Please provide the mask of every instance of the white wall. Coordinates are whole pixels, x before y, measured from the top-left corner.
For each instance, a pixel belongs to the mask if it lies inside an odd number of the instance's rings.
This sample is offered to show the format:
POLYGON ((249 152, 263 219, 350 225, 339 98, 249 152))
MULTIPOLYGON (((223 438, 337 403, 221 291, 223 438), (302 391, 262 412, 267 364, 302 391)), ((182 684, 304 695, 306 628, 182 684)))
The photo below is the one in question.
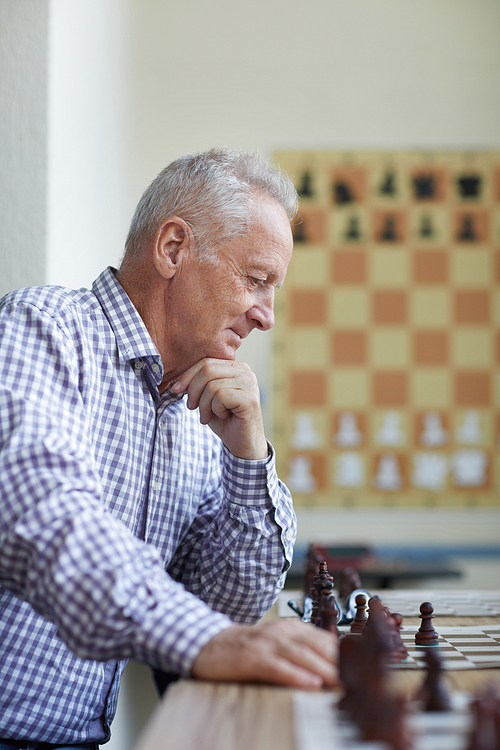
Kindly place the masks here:
POLYGON ((47 35, 49 8, 45 0, 1 0, 0 5, 0 280, 0 297, 12 289, 31 284, 43 283, 46 278, 45 252, 46 244, 47 94, 47 35))
POLYGON ((130 82, 132 75, 132 63, 129 51, 132 43, 131 4, 128 0, 51 0, 49 26, 48 127, 47 282, 73 287, 88 286, 107 264, 118 265, 129 222, 136 200, 130 185, 136 148, 133 137, 134 104, 130 82))

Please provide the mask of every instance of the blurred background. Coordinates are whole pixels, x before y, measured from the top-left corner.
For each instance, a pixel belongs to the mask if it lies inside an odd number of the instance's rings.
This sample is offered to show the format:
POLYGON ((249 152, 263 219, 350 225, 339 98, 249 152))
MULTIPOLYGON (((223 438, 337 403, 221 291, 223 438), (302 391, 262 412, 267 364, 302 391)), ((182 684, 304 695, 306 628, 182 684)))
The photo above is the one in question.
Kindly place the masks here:
MULTIPOLYGON (((271 159, 277 151, 449 150, 500 150, 500 5, 497 0, 373 0, 254 0, 247 2, 184 0, 0 0, 0 294, 21 286, 46 283, 88 287, 106 265, 118 265, 129 221, 142 191, 162 167, 181 154, 223 145, 259 151, 271 159)), ((298 565, 308 542, 365 543, 387 564, 397 556, 420 566, 419 548, 457 576, 424 580, 425 585, 497 589, 500 569, 500 504, 498 499, 487 507, 397 507, 387 504, 367 508, 299 503, 298 565)), ((147 668, 133 663, 127 668, 110 750, 128 750, 157 700, 147 668)), ((241 353, 259 376, 269 434, 272 440, 272 332, 247 339, 241 353)), ((498 389, 492 408, 498 410, 498 389)), ((500 326, 498 303, 495 325, 500 326)))

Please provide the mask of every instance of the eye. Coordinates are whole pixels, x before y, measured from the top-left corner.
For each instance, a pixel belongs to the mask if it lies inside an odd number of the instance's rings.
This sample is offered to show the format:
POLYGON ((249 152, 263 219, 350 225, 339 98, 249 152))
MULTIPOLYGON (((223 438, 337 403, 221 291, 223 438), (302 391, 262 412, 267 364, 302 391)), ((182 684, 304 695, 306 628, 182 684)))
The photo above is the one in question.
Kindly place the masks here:
POLYGON ((252 285, 252 286, 257 287, 264 287, 266 283, 267 279, 263 279, 255 277, 250 276, 249 278, 252 285))

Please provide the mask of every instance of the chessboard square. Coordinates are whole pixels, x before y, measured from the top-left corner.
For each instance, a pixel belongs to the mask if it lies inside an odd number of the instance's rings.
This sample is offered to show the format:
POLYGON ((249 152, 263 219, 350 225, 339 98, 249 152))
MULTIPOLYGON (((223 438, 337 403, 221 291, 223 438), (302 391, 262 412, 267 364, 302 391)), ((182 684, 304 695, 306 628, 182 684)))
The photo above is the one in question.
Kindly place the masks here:
POLYGON ((490 230, 490 218, 488 210, 471 206, 456 211, 452 220, 452 236, 454 241, 467 244, 480 243, 484 243, 489 240, 490 230))
POLYGON ((337 409, 364 409, 369 405, 370 401, 369 376, 367 372, 364 368, 344 367, 331 373, 331 380, 330 403, 337 409))
POLYGON ((309 288, 322 288, 327 285, 329 276, 328 272, 329 254, 323 250, 317 249, 307 249, 295 247, 288 271, 284 289, 309 288))
POLYGON ((301 206, 297 218, 292 225, 293 236, 295 243, 320 243, 325 242, 327 237, 326 228, 327 223, 326 218, 326 211, 322 208, 308 208, 301 206))
POLYGON ((454 376, 454 396, 455 404, 459 406, 488 406, 491 402, 491 395, 492 391, 491 376, 490 372, 474 371, 457 371, 454 376))
POLYGON ((481 324, 490 322, 490 296, 487 291, 477 290, 461 290, 454 293, 454 318, 456 323, 461 324, 481 324))
POLYGON ((332 198, 333 202, 338 206, 342 206, 354 203, 360 203, 365 201, 367 192, 367 170, 365 166, 345 165, 334 167, 331 174, 332 198))
POLYGON ((417 287, 410 295, 410 319, 416 328, 427 329, 442 329, 448 327, 451 323, 451 296, 449 290, 445 288, 417 287))
POLYGON ((408 220, 406 210, 390 209, 373 210, 371 219, 372 227, 372 241, 375 242, 395 244, 400 244, 406 242, 408 234, 408 220))
POLYGON ((448 331, 441 331, 435 330, 431 331, 425 330, 418 330, 414 332, 413 349, 413 358, 415 363, 421 365, 443 365, 448 363, 449 359, 449 336, 448 331))
POLYGON ((483 249, 463 249, 457 248, 451 255, 451 281, 456 286, 469 287, 490 287, 492 279, 492 268, 491 255, 490 251, 483 249))
POLYGON ((362 250, 339 251, 333 253, 332 266, 332 282, 335 284, 361 284, 366 282, 366 252, 362 250))
POLYGON ((318 490, 322 490, 326 489, 327 479, 326 458, 324 453, 315 451, 308 451, 307 454, 292 453, 289 458, 289 472, 285 479, 287 485, 292 493, 305 494, 312 494, 318 490))
POLYGON ((467 329, 466 327, 453 331, 451 339, 452 347, 452 362, 456 367, 467 368, 485 368, 490 366, 493 361, 493 337, 491 332, 488 330, 467 329))
POLYGON ((293 289, 290 295, 290 319, 292 325, 325 325, 327 318, 327 299, 325 290, 297 290, 293 289))
POLYGON ((402 406, 406 404, 408 399, 408 373, 401 371, 379 371, 373 373, 373 384, 372 382, 373 391, 372 402, 378 406, 402 406))
POLYGON ((327 367, 329 363, 328 348, 328 335, 327 330, 302 328, 292 331, 290 338, 290 362, 292 369, 305 370, 316 370, 327 367))
POLYGON ((332 340, 332 361, 337 365, 362 365, 366 363, 367 355, 367 336, 365 331, 357 331, 353 330, 341 331, 338 330, 333 333, 332 340))
POLYGON ((347 204, 346 207, 337 206, 328 214, 328 238, 330 243, 337 247, 344 246, 345 250, 358 249, 362 243, 366 242, 369 238, 368 221, 366 209, 356 204, 347 204))
POLYGON ((333 289, 330 295, 330 322, 340 328, 354 328, 359 329, 368 326, 370 319, 369 306, 368 301, 369 297, 365 289, 357 287, 344 287, 333 289))
POLYGON ((414 252, 413 259, 413 281, 417 284, 445 284, 448 280, 448 253, 444 250, 430 250, 426 251, 420 250, 414 252))
POLYGON ((408 254, 397 249, 374 248, 369 255, 370 269, 369 277, 373 285, 386 288, 406 286, 409 282, 410 278, 410 260, 408 254))
POLYGON ((450 373, 439 368, 419 368, 411 374, 411 401, 416 409, 439 409, 446 409, 451 405, 452 399, 452 382, 450 373))
POLYGON ((373 291, 372 298, 372 318, 374 323, 380 325, 403 324, 407 323, 407 294, 405 291, 393 290, 373 291))
POLYGON ((438 167, 433 165, 427 166, 420 166, 413 170, 410 176, 413 200, 419 203, 436 202, 442 202, 446 196, 446 189, 448 186, 448 170, 442 167, 438 167))
POLYGON ((326 376, 324 372, 309 371, 301 371, 297 370, 290 373, 290 402, 292 406, 321 406, 325 404, 326 400, 326 376))
POLYGON ((431 206, 425 204, 410 211, 410 237, 409 239, 416 244, 420 245, 435 246, 440 246, 450 241, 450 228, 449 213, 447 209, 439 208, 438 209, 435 204, 431 206))
POLYGON ((375 368, 394 369, 398 369, 406 367, 410 360, 410 332, 405 328, 378 328, 374 330, 370 338, 370 357, 371 363, 375 368))

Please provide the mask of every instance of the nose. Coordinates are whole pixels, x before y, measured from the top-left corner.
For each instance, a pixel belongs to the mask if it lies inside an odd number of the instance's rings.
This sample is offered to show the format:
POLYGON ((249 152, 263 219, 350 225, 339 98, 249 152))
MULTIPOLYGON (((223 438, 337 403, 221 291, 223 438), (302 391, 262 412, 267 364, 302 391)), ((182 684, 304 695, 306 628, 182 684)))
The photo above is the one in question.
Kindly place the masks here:
POLYGON ((265 295, 261 294, 257 302, 249 310, 247 314, 254 323, 255 327, 261 330, 269 330, 275 325, 274 306, 274 286, 266 291, 265 295))

